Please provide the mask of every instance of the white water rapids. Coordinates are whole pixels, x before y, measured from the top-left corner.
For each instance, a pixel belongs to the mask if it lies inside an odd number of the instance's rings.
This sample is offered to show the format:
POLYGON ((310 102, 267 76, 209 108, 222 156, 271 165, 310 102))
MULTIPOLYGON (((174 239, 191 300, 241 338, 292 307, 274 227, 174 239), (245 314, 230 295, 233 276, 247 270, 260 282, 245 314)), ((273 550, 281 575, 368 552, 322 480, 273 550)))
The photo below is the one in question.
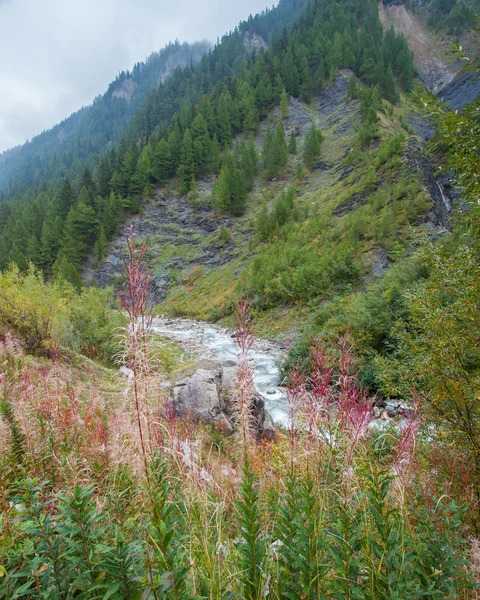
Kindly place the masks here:
MULTIPOLYGON (((185 319, 169 318, 156 318, 153 324, 153 332, 179 342, 188 354, 198 359, 212 360, 221 364, 227 361, 236 360, 238 353, 233 331, 207 323, 185 319)), ((286 354, 273 342, 256 338, 249 354, 249 358, 254 371, 254 381, 255 387, 265 401, 265 406, 276 423, 288 425, 288 418, 286 394, 285 388, 280 386, 280 379, 279 364, 286 354)))

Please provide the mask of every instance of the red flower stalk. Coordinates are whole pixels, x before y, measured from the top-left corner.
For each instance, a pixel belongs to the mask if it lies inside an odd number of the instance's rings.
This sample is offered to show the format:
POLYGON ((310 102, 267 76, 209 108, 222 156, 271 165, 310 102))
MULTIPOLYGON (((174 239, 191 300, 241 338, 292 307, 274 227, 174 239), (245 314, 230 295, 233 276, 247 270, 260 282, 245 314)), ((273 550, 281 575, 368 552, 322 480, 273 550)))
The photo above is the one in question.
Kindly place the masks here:
POLYGON ((245 461, 248 457, 248 449, 253 436, 252 409, 253 409, 252 402, 254 395, 253 373, 248 358, 248 352, 252 347, 254 340, 253 334, 254 324, 250 314, 252 303, 247 295, 244 299, 241 295, 236 306, 236 313, 237 321, 235 337, 237 345, 239 349, 237 373, 237 387, 235 393, 235 401, 236 415, 240 428, 243 456, 245 461))
POLYGON ((143 241, 135 245, 135 235, 133 225, 130 225, 127 236, 127 255, 122 255, 125 271, 123 278, 125 291, 118 294, 123 311, 122 315, 126 323, 126 346, 124 358, 126 364, 133 372, 133 391, 136 415, 147 483, 150 487, 148 460, 142 423, 142 415, 141 396, 139 388, 140 377, 148 372, 150 367, 150 348, 149 341, 153 319, 152 308, 150 300, 152 277, 148 274, 146 263, 147 244, 143 241))

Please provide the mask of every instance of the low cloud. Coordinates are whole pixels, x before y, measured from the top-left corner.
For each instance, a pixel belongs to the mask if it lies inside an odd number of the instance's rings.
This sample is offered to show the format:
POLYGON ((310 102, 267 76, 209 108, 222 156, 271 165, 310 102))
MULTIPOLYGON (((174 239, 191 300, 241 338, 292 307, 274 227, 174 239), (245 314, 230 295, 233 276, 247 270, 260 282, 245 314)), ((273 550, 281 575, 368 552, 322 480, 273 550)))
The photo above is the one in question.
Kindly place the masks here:
POLYGON ((91 103, 96 96, 104 92, 119 72, 130 68, 173 40, 192 41, 203 39, 214 41, 232 28, 242 19, 265 8, 265 0, 245 0, 241 3, 232 3, 227 0, 205 0, 201 3, 191 0, 178 0, 174 2, 162 0, 101 0, 65 1, 51 0, 0 0, 0 56, 5 57, 0 63, 0 151, 21 143, 65 118, 80 107, 91 103))

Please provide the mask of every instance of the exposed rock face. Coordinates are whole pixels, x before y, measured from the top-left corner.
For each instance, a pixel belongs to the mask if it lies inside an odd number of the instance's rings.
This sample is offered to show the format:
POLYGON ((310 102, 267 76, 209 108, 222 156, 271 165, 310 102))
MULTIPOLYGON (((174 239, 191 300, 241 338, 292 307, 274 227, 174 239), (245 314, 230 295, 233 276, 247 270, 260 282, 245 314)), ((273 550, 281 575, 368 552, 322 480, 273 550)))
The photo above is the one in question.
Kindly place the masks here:
POLYGON ((259 49, 261 48, 268 49, 268 45, 262 37, 256 33, 251 34, 247 31, 244 38, 244 45, 246 49, 251 51, 255 49, 259 49))
POLYGON ((121 235, 111 242, 106 259, 99 267, 85 269, 84 274, 86 283, 94 280, 102 287, 114 285, 117 275, 123 272, 123 264, 121 254, 125 244, 129 226, 133 223, 137 236, 149 239, 150 265, 154 279, 152 284, 153 300, 160 303, 164 298, 171 282, 171 271, 177 270, 219 266, 230 260, 235 250, 232 241, 223 246, 211 237, 226 220, 213 214, 207 204, 195 211, 188 203, 187 197, 179 197, 172 195, 166 197, 159 190, 153 200, 144 205, 142 214, 129 218, 123 226, 121 235), (195 248, 195 252, 190 256, 185 254, 185 247, 195 248), (172 255, 162 256, 165 247, 172 248, 172 255))
POLYGON ((126 100, 127 104, 131 102, 135 93, 136 85, 135 81, 131 78, 127 78, 122 82, 121 86, 112 93, 112 98, 120 98, 126 100))
MULTIPOLYGON (((233 433, 235 423, 233 405, 237 380, 236 369, 230 361, 227 366, 222 366, 216 369, 198 369, 192 376, 184 378, 176 383, 173 390, 173 407, 177 416, 189 416, 195 421, 215 426, 228 433, 233 433)), ((252 418, 255 424, 258 439, 272 439, 275 435, 275 427, 272 419, 265 407, 263 399, 257 392, 252 391, 251 403, 252 407, 252 418)))
POLYGON ((404 159, 411 171, 419 173, 422 177, 432 199, 436 223, 438 225, 447 226, 450 210, 450 202, 440 183, 435 179, 433 168, 429 160, 423 153, 417 139, 412 137, 407 140, 405 147, 404 159))
POLYGON ((392 23, 396 31, 404 35, 410 48, 414 53, 415 65, 418 71, 420 78, 427 88, 435 92, 447 85, 452 79, 458 67, 448 65, 443 59, 438 48, 433 45, 431 40, 426 34, 415 16, 402 4, 392 4, 386 5, 380 2, 379 9, 380 18, 385 28, 389 28, 392 23))

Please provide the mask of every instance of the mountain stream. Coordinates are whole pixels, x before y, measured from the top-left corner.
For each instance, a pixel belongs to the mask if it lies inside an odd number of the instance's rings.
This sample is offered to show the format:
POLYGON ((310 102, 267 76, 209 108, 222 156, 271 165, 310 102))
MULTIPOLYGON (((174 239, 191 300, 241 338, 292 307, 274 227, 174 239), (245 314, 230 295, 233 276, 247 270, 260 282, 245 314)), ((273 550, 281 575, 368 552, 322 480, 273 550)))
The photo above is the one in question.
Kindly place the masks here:
MULTIPOLYGON (((192 320, 176 318, 156 318, 153 324, 153 331, 162 336, 177 341, 190 356, 199 359, 211 360, 222 364, 228 361, 237 360, 238 352, 233 331, 216 325, 192 320)), ((285 388, 280 385, 280 375, 279 364, 285 356, 285 349, 276 343, 268 340, 256 338, 249 353, 249 358, 254 370, 254 384, 256 389, 265 400, 265 406, 276 423, 288 425, 288 414, 286 392, 285 388)))

